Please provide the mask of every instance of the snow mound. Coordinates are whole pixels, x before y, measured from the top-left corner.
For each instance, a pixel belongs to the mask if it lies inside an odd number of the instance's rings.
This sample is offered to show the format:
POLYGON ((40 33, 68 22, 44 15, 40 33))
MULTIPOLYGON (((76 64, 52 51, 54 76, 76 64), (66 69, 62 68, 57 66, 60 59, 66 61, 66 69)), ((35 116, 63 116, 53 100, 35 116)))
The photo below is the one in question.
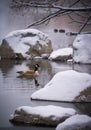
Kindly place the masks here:
POLYGON ((39 106, 35 107, 23 106, 16 109, 14 115, 13 115, 11 120, 14 122, 28 123, 37 124, 53 125, 54 126, 58 124, 58 123, 63 121, 69 117, 77 113, 76 112, 73 108, 65 108, 57 106, 49 105, 47 106, 39 106))
POLYGON ((81 34, 77 36, 73 44, 74 52, 74 57, 73 58, 74 62, 78 63, 91 64, 91 34, 81 34))
POLYGON ((65 119, 67 120, 57 126, 56 130, 76 130, 80 129, 83 130, 81 129, 88 130, 89 127, 89 130, 91 129, 91 117, 90 117, 86 115, 80 115, 76 114, 78 115, 73 115, 73 116, 67 119, 65 119))
POLYGON ((73 53, 73 49, 71 48, 61 48, 63 49, 59 49, 52 52, 49 58, 51 60, 58 60, 65 61, 72 58, 73 53))
POLYGON ((31 53, 35 55, 35 54, 37 55, 41 55, 41 53, 50 53, 52 50, 51 42, 48 37, 49 36, 40 31, 35 29, 25 29, 23 30, 17 30, 10 33, 5 37, 3 41, 8 43, 11 48, 13 49, 14 53, 17 53, 22 54, 24 58, 28 57, 31 53))
POLYGON ((70 102, 74 101, 75 103, 75 98, 79 95, 81 94, 79 93, 89 87, 91 87, 91 75, 90 75, 86 73, 82 73, 72 70, 67 70, 69 71, 58 72, 51 80, 46 86, 45 84, 45 87, 35 92, 31 95, 31 99, 44 100, 62 101, 70 102))

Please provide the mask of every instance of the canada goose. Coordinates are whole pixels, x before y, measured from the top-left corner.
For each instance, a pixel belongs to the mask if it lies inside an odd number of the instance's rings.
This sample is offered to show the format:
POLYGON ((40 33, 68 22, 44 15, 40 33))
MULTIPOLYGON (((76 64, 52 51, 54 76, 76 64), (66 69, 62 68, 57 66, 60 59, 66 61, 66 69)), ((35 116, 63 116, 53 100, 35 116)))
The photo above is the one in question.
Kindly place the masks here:
POLYGON ((20 71, 16 72, 20 74, 18 77, 22 77, 35 78, 39 76, 39 72, 38 71, 39 66, 40 65, 36 64, 34 70, 22 71, 20 71))

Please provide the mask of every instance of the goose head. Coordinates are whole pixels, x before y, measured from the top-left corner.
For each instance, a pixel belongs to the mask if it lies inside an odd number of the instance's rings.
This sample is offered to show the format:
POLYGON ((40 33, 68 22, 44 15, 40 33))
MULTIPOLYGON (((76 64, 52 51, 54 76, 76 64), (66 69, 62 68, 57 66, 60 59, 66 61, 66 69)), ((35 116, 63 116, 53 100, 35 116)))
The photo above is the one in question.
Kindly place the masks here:
POLYGON ((38 70, 40 66, 37 64, 36 63, 34 71, 38 71, 38 70))

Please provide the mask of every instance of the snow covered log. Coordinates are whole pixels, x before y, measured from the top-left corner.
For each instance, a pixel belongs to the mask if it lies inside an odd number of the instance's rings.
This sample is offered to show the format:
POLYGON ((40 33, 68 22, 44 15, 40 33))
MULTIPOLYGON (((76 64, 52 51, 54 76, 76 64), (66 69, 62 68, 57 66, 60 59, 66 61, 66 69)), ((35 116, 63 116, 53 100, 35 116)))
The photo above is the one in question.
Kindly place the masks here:
POLYGON ((64 121, 66 119, 75 114, 76 114, 76 111, 72 108, 66 108, 57 106, 49 105, 47 106, 39 106, 35 107, 25 106, 20 107, 16 109, 14 115, 12 115, 10 121, 13 123, 21 123, 37 125, 55 126, 56 126, 60 123, 64 121))
MULTIPOLYGON (((86 97, 90 96, 91 97, 88 92, 87 94, 86 92, 86 95, 84 91, 88 89, 88 87, 91 92, 91 75, 86 73, 82 73, 72 70, 66 70, 68 71, 59 72, 55 75, 54 76, 49 83, 46 84, 45 87, 35 92, 31 95, 31 99, 38 100, 44 100, 55 101, 72 102, 88 102, 87 100, 88 98, 86 97)), ((90 97, 89 102, 91 102, 91 98, 90 97)))
POLYGON ((17 30, 10 33, 4 38, 0 47, 0 56, 2 59, 5 58, 28 58, 32 57, 32 58, 36 56, 41 56, 43 54, 50 54, 52 52, 52 48, 51 41, 46 34, 42 33, 41 31, 34 29, 27 29, 23 30, 17 30), (9 50, 10 51, 10 55, 9 52, 9 50), (6 53, 7 51, 8 53, 6 53))
POLYGON ((75 63, 76 63, 91 64, 91 34, 79 34, 76 38, 73 43, 74 54, 73 59, 75 63))
POLYGON ((49 58, 50 60, 61 61, 63 62, 69 60, 67 59, 72 59, 73 55, 73 49, 71 48, 62 48, 57 50, 56 50, 52 52, 49 58))
POLYGON ((74 115, 66 120, 62 123, 61 123, 57 126, 56 130, 91 130, 91 117, 90 117, 86 115, 80 115, 76 114, 78 115, 74 115))

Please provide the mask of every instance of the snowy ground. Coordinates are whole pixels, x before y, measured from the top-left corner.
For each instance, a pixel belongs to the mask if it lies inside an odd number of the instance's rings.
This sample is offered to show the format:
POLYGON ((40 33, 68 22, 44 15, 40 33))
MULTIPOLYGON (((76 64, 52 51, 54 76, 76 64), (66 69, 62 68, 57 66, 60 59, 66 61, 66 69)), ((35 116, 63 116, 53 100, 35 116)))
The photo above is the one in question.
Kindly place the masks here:
POLYGON ((31 99, 44 100, 62 101, 70 102, 75 101, 75 98, 80 95, 80 91, 81 92, 88 88, 89 87, 91 87, 91 75, 90 75, 86 73, 82 73, 72 70, 67 70, 69 71, 58 72, 46 86, 45 84, 45 87, 39 90, 32 94, 31 99))

